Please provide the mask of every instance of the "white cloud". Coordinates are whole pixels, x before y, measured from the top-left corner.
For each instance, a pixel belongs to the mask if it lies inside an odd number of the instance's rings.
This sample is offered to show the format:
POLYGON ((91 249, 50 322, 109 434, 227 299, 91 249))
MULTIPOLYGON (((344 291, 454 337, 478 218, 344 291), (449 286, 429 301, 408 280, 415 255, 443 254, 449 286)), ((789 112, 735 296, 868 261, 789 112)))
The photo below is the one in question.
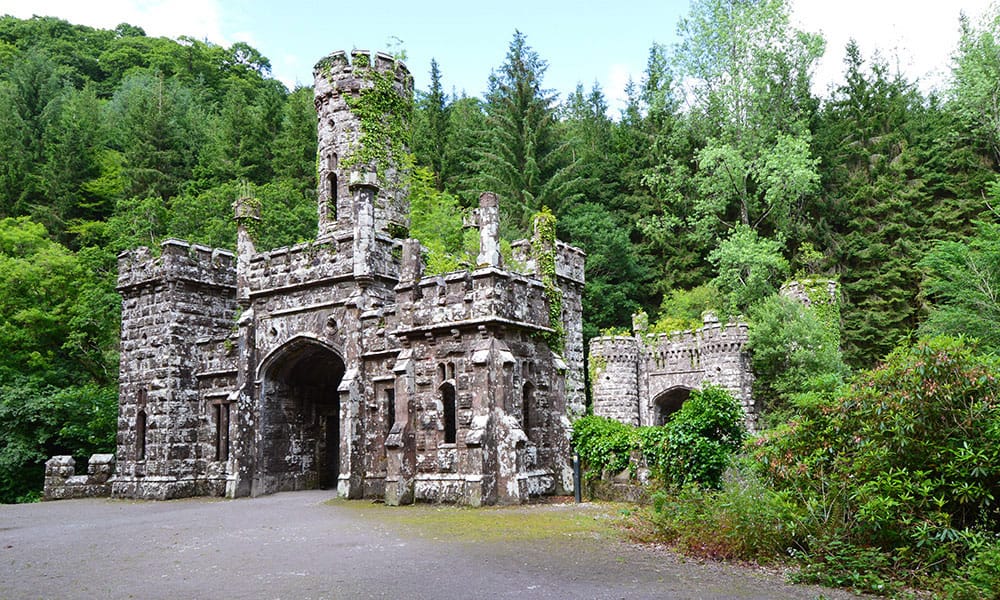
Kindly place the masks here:
POLYGON ((975 21, 989 7, 989 0, 950 0, 946 2, 931 0, 841 0, 834 2, 811 0, 792 0, 792 18, 795 25, 803 30, 822 33, 827 42, 826 53, 819 63, 814 78, 814 91, 826 96, 829 86, 843 80, 845 47, 851 37, 856 40, 864 56, 869 57, 877 50, 892 66, 896 67, 911 80, 919 78, 922 89, 941 88, 948 77, 951 57, 958 43, 959 15, 963 11, 975 21))
POLYGON ((630 78, 638 84, 641 79, 641 74, 632 73, 629 65, 623 64, 612 64, 608 73, 604 85, 604 92, 608 103, 609 113, 613 118, 617 117, 627 104, 627 97, 625 90, 627 84, 630 78))
POLYGON ((216 0, 106 0, 90 1, 68 0, 0 0, 0 14, 7 14, 20 18, 29 18, 34 15, 59 17, 70 22, 100 28, 113 28, 123 22, 142 27, 149 36, 177 37, 183 35, 206 40, 222 45, 228 45, 229 41, 222 32, 219 7, 216 0))

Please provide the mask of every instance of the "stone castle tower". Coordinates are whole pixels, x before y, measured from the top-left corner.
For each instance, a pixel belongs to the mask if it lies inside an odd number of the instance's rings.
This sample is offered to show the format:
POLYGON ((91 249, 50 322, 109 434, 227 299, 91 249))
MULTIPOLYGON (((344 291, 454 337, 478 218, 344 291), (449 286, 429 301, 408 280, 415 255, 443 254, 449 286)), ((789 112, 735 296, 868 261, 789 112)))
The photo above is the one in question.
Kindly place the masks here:
POLYGON ((356 152, 370 141, 349 100, 374 90, 411 102, 412 80, 405 66, 384 54, 333 52, 314 68, 318 131, 318 236, 314 242, 262 252, 256 249, 251 233, 259 212, 251 198, 240 198, 234 206, 239 229, 236 254, 168 239, 157 256, 144 247, 120 255, 118 287, 123 299, 117 470, 111 492, 118 497, 167 498, 195 495, 249 496, 314 487, 336 487, 342 496, 383 498, 391 505, 423 500, 479 504, 522 502, 536 495, 571 491, 568 412, 582 412, 584 403, 582 327, 583 252, 557 241, 515 242, 514 251, 527 274, 505 269, 499 254, 497 198, 483 193, 474 220, 480 232, 480 253, 475 269, 425 277, 419 240, 407 239, 408 199, 397 149, 388 147, 364 163, 356 152), (561 327, 549 321, 553 288, 561 297, 561 327), (542 259, 555 260, 555 277, 546 281, 542 259), (560 344, 548 345, 559 329, 565 332, 560 344))

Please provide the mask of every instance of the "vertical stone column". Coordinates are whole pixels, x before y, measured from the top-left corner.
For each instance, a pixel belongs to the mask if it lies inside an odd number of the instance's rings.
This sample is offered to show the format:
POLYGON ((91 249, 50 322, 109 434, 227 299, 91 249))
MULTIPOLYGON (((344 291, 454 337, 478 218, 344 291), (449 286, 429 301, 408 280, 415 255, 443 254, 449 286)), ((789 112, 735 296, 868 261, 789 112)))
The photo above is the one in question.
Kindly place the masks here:
POLYGON ((402 256, 400 268, 400 279, 399 283, 403 285, 414 285, 422 278, 424 267, 421 254, 422 250, 419 240, 410 238, 402 241, 402 256))
POLYGON ((477 259, 477 266, 482 267, 486 266, 501 267, 501 258, 499 244, 499 212, 497 196, 491 192, 487 192, 480 195, 479 202, 479 208, 477 212, 477 219, 480 236, 480 249, 477 259))
POLYGON ((353 257, 353 271, 355 279, 364 282, 373 280, 374 264, 375 224, 374 215, 374 202, 379 189, 373 184, 374 174, 369 173, 363 177, 359 175, 352 175, 352 180, 350 188, 353 198, 354 234, 353 257))
POLYGON ((394 506, 413 503, 416 468, 415 434, 413 421, 416 401, 416 387, 415 368, 411 349, 407 346, 398 356, 393 369, 396 378, 394 391, 396 400, 394 423, 385 441, 387 464, 384 501, 387 505, 394 506))
POLYGON ((255 198, 251 197, 249 186, 245 186, 237 200, 233 204, 234 218, 237 223, 237 302, 245 308, 249 303, 249 263, 251 258, 256 252, 252 234, 252 230, 261 222, 260 207, 255 198))

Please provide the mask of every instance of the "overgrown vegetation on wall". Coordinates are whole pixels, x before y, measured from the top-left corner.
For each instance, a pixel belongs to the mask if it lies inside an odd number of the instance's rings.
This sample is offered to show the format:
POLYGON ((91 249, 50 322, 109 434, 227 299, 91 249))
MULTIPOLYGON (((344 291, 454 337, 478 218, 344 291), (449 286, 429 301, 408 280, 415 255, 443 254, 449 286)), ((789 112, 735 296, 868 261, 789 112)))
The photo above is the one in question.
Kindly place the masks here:
POLYGON ((588 479, 599 478, 606 473, 614 474, 627 469, 634 478, 639 468, 648 468, 656 481, 663 485, 679 488, 691 483, 712 489, 720 485, 722 473, 732 454, 739 450, 746 435, 744 410, 730 393, 718 387, 708 387, 703 390, 695 390, 667 425, 660 427, 633 427, 608 418, 590 415, 576 420, 573 425, 572 444, 586 468, 588 479))

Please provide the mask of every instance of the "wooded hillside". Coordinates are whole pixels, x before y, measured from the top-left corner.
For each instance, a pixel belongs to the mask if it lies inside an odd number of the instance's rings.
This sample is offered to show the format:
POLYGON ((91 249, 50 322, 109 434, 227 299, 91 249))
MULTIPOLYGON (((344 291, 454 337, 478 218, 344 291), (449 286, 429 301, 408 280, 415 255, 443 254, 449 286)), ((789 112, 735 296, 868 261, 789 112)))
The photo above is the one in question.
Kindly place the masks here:
MULTIPOLYGON (((852 43, 840 82, 825 98, 813 95, 810 76, 824 43, 821 37, 792 28, 782 0, 735 4, 702 0, 680 25, 677 47, 651 46, 645 76, 629 85, 627 108, 612 118, 602 89, 581 87, 564 99, 545 88, 546 62, 518 31, 496 65, 482 65, 489 91, 482 98, 447 95, 438 64, 408 66, 430 72, 430 86, 417 94, 410 145, 417 166, 411 181, 414 235, 428 245, 438 269, 458 267, 469 243, 457 209, 471 206, 481 190, 499 193, 507 238, 523 236, 532 214, 546 206, 557 215, 559 237, 586 250, 585 335, 629 326, 632 313, 643 309, 664 327, 684 326, 708 307, 730 315, 749 314, 790 275, 821 274, 839 278, 842 294, 842 349, 851 368, 870 368, 905 338, 921 330, 981 336, 995 350, 1000 251, 994 207, 999 206, 1000 110, 993 101, 1000 84, 999 22, 965 23, 949 88, 928 96, 892 69, 892 57, 873 56, 852 43)), ((225 48, 189 38, 151 38, 132 25, 102 31, 54 19, 1 17, 0 27, 0 349, 0 502, 30 499, 39 492, 43 461, 52 454, 114 450, 119 298, 114 291, 116 253, 173 236, 212 246, 235 246, 230 203, 248 183, 264 209, 259 249, 307 240, 315 234, 315 120, 311 88, 288 90, 271 76, 268 59, 244 42, 225 48)))

